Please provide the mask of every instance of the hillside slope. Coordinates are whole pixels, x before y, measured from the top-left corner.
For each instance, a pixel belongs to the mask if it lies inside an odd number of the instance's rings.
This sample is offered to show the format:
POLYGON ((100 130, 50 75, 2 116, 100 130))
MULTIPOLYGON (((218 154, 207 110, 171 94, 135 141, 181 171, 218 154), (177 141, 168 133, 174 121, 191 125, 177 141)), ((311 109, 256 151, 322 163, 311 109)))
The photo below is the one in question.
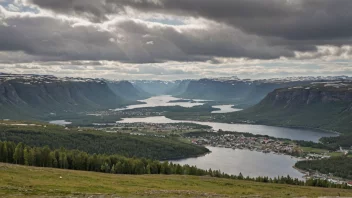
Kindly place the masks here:
POLYGON ((35 118, 39 119, 53 114, 82 112, 120 107, 142 97, 142 93, 138 91, 129 83, 120 82, 111 86, 104 80, 76 78, 59 78, 52 76, 26 75, 9 75, 2 74, 0 78, 0 119, 8 119, 35 118))
POLYGON ((322 188, 295 186, 276 184, 259 183, 247 181, 191 176, 161 175, 116 175, 99 173, 46 168, 27 167, 0 163, 0 197, 14 197, 64 196, 87 197, 91 196, 102 197, 202 197, 305 197, 334 196, 352 197, 352 190, 322 188))
POLYGON ((258 123, 273 125, 278 125, 298 127, 316 128, 336 131, 344 133, 351 133, 352 123, 352 82, 338 82, 314 83, 308 85, 295 87, 278 89, 270 93, 258 104, 241 112, 229 114, 228 121, 241 119, 252 120, 258 123))

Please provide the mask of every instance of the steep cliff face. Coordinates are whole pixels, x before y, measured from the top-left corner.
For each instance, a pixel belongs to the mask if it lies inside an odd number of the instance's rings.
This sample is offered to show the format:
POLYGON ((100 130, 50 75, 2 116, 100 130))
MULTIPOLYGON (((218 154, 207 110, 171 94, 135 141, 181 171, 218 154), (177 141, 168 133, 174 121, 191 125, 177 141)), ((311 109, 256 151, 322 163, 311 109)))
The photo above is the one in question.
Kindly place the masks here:
POLYGON ((229 115, 229 121, 236 119, 247 120, 251 120, 257 123, 275 125, 279 125, 299 127, 306 127, 326 129, 346 133, 352 133, 352 82, 329 82, 325 83, 311 84, 304 86, 277 89, 267 95, 261 102, 254 106, 236 114, 229 115))
POLYGON ((181 81, 177 81, 174 83, 179 84, 177 86, 167 91, 166 94, 176 96, 178 96, 185 92, 187 90, 188 86, 189 85, 191 81, 189 80, 183 80, 181 81))
POLYGON ((139 90, 147 93, 151 95, 164 95, 169 93, 169 91, 175 88, 179 85, 180 81, 170 81, 152 80, 136 80, 130 82, 139 90))
POLYGON ((123 99, 132 101, 137 100, 145 99, 151 96, 147 93, 134 87, 130 82, 126 81, 107 81, 107 83, 110 89, 117 95, 123 98, 123 99))
POLYGON ((100 80, 86 79, 60 79, 52 77, 37 77, 15 78, 11 78, 1 79, 0 84, 0 118, 8 118, 15 117, 19 115, 29 115, 41 117, 41 114, 45 114, 65 112, 86 111, 111 108, 115 108, 123 105, 126 101, 122 98, 116 95, 108 86, 106 82, 100 80))
POLYGON ((352 102, 352 89, 348 88, 332 88, 321 86, 314 86, 312 87, 307 86, 303 87, 299 87, 279 89, 272 92, 268 94, 266 98, 261 103, 270 104, 275 107, 281 107, 279 106, 287 107, 299 105, 321 104, 334 103, 345 103, 346 105, 352 102))

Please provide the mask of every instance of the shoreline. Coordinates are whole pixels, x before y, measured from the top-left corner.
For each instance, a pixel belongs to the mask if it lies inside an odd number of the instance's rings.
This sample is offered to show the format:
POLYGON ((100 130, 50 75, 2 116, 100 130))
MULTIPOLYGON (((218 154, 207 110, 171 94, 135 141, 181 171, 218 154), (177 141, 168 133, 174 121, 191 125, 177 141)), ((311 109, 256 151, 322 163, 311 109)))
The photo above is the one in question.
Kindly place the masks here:
MULTIPOLYGON (((241 122, 237 121, 231 122, 218 121, 214 122, 214 120, 209 121, 203 120, 205 121, 195 120, 183 120, 175 118, 164 116, 167 118, 172 120, 181 121, 201 122, 210 122, 215 123, 234 124, 238 124, 255 125, 259 125, 275 127, 288 128, 293 129, 312 130, 319 132, 336 134, 336 135, 340 136, 344 134, 339 132, 327 129, 315 128, 311 127, 295 126, 277 125, 273 124, 271 125, 263 123, 259 123, 253 122, 255 123, 249 122, 241 122)), ((331 136, 329 137, 333 137, 335 136, 331 136)), ((225 112, 224 114, 226 114, 225 112)))
POLYGON ((308 171, 301 169, 300 169, 294 165, 294 166, 291 167, 293 168, 303 174, 304 174, 303 178, 307 178, 309 175, 310 174, 309 171, 308 171))
MULTIPOLYGON (((191 158, 196 158, 205 156, 212 153, 213 152, 208 149, 209 151, 203 154, 195 155, 183 158, 177 157, 179 158, 171 158, 159 160, 160 161, 164 162, 166 161, 170 162, 171 161, 176 161, 183 160, 191 158)), ((205 146, 204 148, 206 148, 205 146)))

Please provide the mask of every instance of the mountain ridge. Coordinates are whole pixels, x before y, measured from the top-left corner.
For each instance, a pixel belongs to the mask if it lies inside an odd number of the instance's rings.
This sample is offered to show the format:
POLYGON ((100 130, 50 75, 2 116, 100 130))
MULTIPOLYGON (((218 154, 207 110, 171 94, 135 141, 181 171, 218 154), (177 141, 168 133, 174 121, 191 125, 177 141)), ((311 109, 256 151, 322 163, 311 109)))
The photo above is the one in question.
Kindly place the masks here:
POLYGON ((276 89, 280 88, 304 85, 309 84, 313 82, 318 82, 342 80, 352 80, 350 77, 344 76, 330 76, 326 77, 300 77, 278 78, 256 80, 246 79, 240 79, 236 77, 224 78, 206 78, 198 80, 191 80, 187 88, 183 93, 176 95, 176 96, 185 98, 214 100, 231 102, 240 103, 245 103, 253 105, 259 102, 264 99, 267 94, 276 89))
POLYGON ((250 120, 258 124, 276 125, 283 126, 295 127, 314 128, 324 130, 336 131, 342 133, 351 134, 352 122, 349 120, 352 120, 352 81, 337 81, 335 82, 312 83, 307 85, 294 87, 282 88, 277 89, 269 93, 262 101, 255 105, 240 112, 232 113, 228 114, 227 122, 231 122, 235 120, 250 120))
POLYGON ((101 80, 103 79, 77 78, 60 78, 49 75, 24 75, 2 74, 0 77, 0 108, 1 112, 0 117, 4 119, 15 118, 37 117, 41 118, 53 114, 67 112, 72 112, 98 110, 120 107, 128 104, 135 103, 135 100, 144 98, 142 93, 138 92, 128 81, 123 83, 101 80), (117 92, 118 88, 123 92, 117 92), (113 86, 115 82, 115 89, 113 86))

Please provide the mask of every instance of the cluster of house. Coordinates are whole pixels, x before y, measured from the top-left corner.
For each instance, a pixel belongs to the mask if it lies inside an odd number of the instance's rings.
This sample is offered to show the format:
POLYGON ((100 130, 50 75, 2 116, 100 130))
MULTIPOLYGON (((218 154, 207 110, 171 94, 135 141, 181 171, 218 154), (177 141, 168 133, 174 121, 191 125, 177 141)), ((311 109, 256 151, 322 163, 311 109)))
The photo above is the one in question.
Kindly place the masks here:
POLYGON ((328 155, 324 153, 325 154, 318 154, 312 153, 308 153, 305 157, 306 159, 311 160, 324 159, 332 157, 328 155))
POLYGON ((337 151, 343 153, 345 155, 349 155, 347 154, 352 153, 352 146, 349 148, 344 148, 340 146, 339 150, 337 151))
POLYGON ((150 134, 140 133, 132 132, 134 133, 130 133, 130 135, 141 136, 150 136, 162 138, 163 138, 167 137, 164 135, 150 134))
POLYGON ((132 110, 124 111, 116 110, 112 111, 112 110, 96 112, 92 113, 88 113, 85 115, 95 116, 99 117, 104 116, 113 115, 121 117, 131 117, 154 116, 160 116, 164 114, 162 112, 158 112, 148 111, 141 109, 135 109, 137 110, 132 110))
POLYGON ((109 126, 99 129, 108 132, 121 132, 136 133, 151 132, 166 133, 170 133, 185 132, 190 131, 196 129, 194 126, 182 123, 173 124, 159 123, 113 123, 109 124, 95 124, 93 125, 100 126, 109 126))
POLYGON ((159 132, 163 131, 167 131, 178 130, 176 131, 183 130, 191 130, 195 128, 190 125, 180 124, 174 124, 156 123, 116 123, 116 125, 114 126, 121 128, 137 128, 137 129, 142 131, 147 129, 148 130, 159 132))
POLYGON ((236 149, 246 149, 264 152, 265 153, 273 152, 274 153, 279 153, 292 154, 298 151, 298 147, 294 143, 277 140, 264 137, 245 137, 242 133, 241 135, 229 134, 223 134, 225 135, 212 136, 208 136, 196 139, 192 141, 195 144, 212 146, 217 147, 222 147, 236 149))

